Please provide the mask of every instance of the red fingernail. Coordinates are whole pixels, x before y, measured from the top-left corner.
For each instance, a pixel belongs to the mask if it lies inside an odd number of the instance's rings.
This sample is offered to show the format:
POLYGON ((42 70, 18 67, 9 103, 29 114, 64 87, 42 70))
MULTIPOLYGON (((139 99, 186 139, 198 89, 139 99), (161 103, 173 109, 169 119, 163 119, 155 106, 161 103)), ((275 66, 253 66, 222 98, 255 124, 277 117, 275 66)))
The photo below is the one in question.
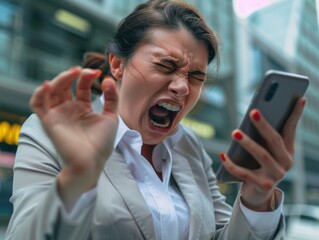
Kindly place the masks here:
POLYGON ((301 102, 302 106, 304 107, 306 104, 306 98, 303 98, 301 102))
POLYGON ((252 116, 255 121, 259 121, 261 118, 261 116, 259 112, 257 111, 255 111, 252 116))
POLYGON ((49 88, 50 83, 48 82, 50 81, 44 81, 42 85, 44 89, 45 87, 46 89, 49 88))
POLYGON ((237 140, 241 140, 243 137, 242 133, 238 131, 236 131, 233 135, 237 140))
POLYGON ((96 69, 96 72, 98 78, 102 73, 102 70, 98 69, 96 69))
POLYGON ((221 152, 223 153, 220 153, 220 158, 222 161, 226 161, 225 153, 221 152))

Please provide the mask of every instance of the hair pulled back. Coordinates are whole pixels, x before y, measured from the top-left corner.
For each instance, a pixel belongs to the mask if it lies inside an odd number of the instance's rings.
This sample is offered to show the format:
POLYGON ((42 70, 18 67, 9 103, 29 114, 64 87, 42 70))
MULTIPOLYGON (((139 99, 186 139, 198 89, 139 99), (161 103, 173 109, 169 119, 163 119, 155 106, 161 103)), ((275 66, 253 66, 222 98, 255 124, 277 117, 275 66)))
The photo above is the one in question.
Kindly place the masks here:
POLYGON ((183 27, 189 31, 197 40, 201 41, 207 46, 208 54, 208 63, 209 63, 216 58, 218 62, 218 42, 216 37, 212 30, 207 26, 199 12, 195 8, 190 5, 180 1, 158 0, 150 0, 145 3, 138 5, 133 12, 126 17, 118 24, 114 38, 107 45, 104 55, 99 53, 89 52, 85 54, 84 58, 83 67, 100 69, 102 72, 101 76, 96 83, 92 86, 92 93, 101 93, 100 84, 104 77, 108 75, 112 77, 108 62, 108 57, 110 53, 129 60, 139 45, 146 41, 149 33, 152 28, 159 27, 173 30, 177 30, 183 27))

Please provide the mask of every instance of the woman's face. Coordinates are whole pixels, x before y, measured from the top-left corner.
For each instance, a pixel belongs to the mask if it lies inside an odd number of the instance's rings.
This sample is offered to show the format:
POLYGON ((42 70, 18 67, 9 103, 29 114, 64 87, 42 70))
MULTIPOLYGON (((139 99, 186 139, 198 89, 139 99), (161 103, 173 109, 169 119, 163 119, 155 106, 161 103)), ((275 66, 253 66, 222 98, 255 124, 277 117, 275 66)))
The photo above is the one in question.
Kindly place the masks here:
POLYGON ((120 116, 129 128, 136 130, 141 134, 144 144, 148 144, 152 145, 157 144, 176 131, 178 124, 184 116, 188 113, 198 100, 205 80, 208 61, 208 57, 207 48, 203 42, 196 40, 190 32, 183 28, 174 31, 161 28, 156 28, 151 31, 150 38, 144 43, 138 47, 134 54, 124 66, 120 88, 119 109, 120 116))

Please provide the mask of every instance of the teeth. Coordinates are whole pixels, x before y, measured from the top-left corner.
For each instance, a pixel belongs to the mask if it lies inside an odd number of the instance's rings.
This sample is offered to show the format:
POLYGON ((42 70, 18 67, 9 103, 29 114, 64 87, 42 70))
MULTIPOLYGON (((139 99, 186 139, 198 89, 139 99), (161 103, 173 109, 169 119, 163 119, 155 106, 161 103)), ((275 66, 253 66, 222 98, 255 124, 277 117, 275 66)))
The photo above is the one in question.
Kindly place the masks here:
POLYGON ((163 128, 167 128, 169 126, 170 122, 169 121, 165 124, 160 124, 156 122, 154 122, 151 118, 151 123, 156 126, 159 127, 163 128))
POLYGON ((175 105, 165 102, 161 102, 163 103, 159 103, 158 105, 168 110, 173 111, 175 112, 180 110, 180 106, 175 105))

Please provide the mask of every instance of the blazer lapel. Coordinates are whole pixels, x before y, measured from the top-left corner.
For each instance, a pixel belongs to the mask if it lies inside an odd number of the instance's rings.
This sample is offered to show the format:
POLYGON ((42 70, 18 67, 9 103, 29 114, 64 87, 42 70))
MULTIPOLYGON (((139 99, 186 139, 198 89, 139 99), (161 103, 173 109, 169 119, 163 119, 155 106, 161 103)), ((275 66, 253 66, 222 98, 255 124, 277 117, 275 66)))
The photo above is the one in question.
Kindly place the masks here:
POLYGON ((115 150, 110 158, 107 162, 104 168, 104 172, 108 177, 110 181, 118 191, 127 205, 128 209, 132 215, 136 222, 141 232, 142 232, 146 239, 155 239, 155 233, 151 213, 143 197, 140 192, 138 187, 121 153, 115 150))
POLYGON ((187 159, 185 159, 185 154, 187 154, 187 149, 183 149, 182 147, 184 140, 184 136, 175 148, 172 153, 172 174, 180 189, 189 207, 191 215, 190 224, 189 239, 198 239, 200 235, 202 223, 202 202, 200 198, 201 195, 198 192, 198 187, 194 178, 191 168, 187 159))

